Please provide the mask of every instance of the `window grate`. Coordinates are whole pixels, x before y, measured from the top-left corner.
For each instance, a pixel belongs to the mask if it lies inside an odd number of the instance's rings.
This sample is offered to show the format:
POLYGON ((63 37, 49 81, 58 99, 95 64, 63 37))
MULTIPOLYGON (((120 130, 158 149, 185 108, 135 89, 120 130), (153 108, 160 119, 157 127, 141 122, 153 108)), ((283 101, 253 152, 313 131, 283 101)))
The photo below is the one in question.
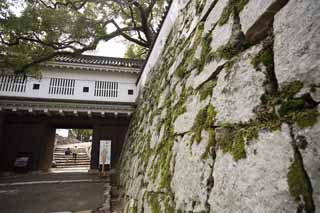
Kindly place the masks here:
POLYGON ((100 81, 95 81, 95 87, 94 96, 107 97, 118 97, 118 82, 114 82, 100 81))
POLYGON ((75 84, 75 80, 71 79, 53 78, 51 78, 50 81, 49 90, 49 94, 62 95, 73 95, 74 93, 75 84))
POLYGON ((5 75, 1 75, 0 78, 0 91, 9 92, 25 92, 26 90, 26 86, 27 80, 26 76, 5 75))

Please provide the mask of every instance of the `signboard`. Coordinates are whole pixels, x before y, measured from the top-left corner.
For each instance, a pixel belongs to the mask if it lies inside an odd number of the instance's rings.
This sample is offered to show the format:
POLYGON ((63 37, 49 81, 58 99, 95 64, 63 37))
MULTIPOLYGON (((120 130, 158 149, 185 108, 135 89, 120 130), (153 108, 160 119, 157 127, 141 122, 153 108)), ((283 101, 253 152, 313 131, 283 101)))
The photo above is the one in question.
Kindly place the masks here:
POLYGON ((103 160, 105 165, 110 165, 111 161, 111 140, 100 140, 100 145, 99 160, 99 164, 103 164, 103 160))

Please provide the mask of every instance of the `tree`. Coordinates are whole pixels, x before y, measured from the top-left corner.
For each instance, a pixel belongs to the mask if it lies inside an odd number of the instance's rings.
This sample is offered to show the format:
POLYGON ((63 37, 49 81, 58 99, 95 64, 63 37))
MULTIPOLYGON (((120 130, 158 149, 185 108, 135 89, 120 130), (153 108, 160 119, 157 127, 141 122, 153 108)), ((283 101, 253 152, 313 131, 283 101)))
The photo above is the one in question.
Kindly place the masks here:
POLYGON ((120 36, 133 43, 142 47, 147 48, 151 47, 152 43, 155 38, 156 32, 155 28, 161 17, 165 6, 165 0, 0 0, 0 66, 4 68, 14 69, 17 73, 28 73, 36 69, 40 63, 48 60, 60 54, 78 55, 86 51, 95 49, 100 41, 107 41, 120 36))
POLYGON ((78 140, 83 141, 89 141, 91 136, 92 136, 93 131, 91 130, 93 129, 70 129, 69 132, 70 133, 75 136, 78 140))
POLYGON ((146 59, 148 51, 148 48, 143 47, 138 45, 133 44, 129 44, 125 53, 125 56, 126 58, 139 59, 141 60, 146 59))

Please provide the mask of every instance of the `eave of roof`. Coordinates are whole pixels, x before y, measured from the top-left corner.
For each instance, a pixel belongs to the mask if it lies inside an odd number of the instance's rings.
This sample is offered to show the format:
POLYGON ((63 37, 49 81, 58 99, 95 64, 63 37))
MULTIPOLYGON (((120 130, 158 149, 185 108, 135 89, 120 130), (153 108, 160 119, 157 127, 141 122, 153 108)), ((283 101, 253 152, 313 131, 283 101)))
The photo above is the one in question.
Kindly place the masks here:
POLYGON ((46 66, 52 67, 67 68, 85 70, 94 70, 101 71, 120 72, 133 73, 137 74, 141 72, 141 68, 143 64, 143 60, 128 59, 124 58, 106 57, 101 56, 83 55, 77 56, 63 55, 59 55, 54 58, 50 61, 43 64, 46 66))

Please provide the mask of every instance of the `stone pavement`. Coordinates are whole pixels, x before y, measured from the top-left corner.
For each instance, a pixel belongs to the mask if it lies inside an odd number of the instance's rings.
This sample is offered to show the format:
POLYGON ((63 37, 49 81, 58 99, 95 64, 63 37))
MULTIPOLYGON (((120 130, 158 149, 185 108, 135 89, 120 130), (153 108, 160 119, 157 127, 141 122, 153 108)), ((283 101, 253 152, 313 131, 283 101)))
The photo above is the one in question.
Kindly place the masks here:
POLYGON ((0 177, 0 212, 13 213, 42 213, 65 212, 90 213, 88 212, 103 213, 110 212, 110 191, 111 189, 108 178, 101 178, 94 174, 82 173, 46 173, 44 174, 34 174, 20 175, 8 177, 0 177))

